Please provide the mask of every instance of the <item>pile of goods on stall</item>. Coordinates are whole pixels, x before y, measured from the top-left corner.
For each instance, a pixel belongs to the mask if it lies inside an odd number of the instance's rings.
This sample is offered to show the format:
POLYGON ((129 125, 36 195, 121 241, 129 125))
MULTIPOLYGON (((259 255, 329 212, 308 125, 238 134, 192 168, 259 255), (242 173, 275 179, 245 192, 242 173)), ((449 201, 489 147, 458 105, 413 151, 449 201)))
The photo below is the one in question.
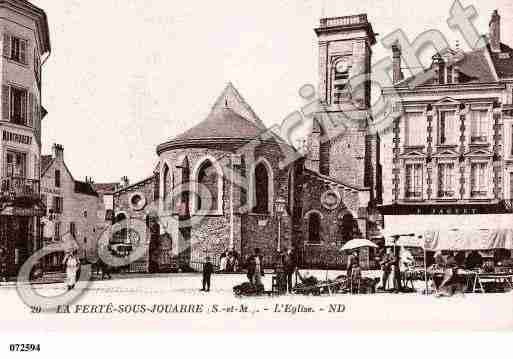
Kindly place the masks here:
POLYGON ((263 295, 265 292, 264 285, 262 284, 253 284, 249 282, 244 282, 243 284, 237 285, 233 287, 233 291, 234 295, 239 296, 256 296, 263 295))

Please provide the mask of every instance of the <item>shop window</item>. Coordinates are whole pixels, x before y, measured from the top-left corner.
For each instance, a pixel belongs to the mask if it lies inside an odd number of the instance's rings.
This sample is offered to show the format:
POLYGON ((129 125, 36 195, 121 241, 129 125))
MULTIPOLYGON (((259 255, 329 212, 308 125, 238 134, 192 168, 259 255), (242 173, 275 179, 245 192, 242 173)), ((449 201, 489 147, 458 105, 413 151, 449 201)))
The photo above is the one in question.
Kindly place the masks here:
POLYGON ((7 151, 6 156, 6 175, 9 177, 26 178, 26 171, 27 165, 26 154, 24 153, 12 151, 7 151))

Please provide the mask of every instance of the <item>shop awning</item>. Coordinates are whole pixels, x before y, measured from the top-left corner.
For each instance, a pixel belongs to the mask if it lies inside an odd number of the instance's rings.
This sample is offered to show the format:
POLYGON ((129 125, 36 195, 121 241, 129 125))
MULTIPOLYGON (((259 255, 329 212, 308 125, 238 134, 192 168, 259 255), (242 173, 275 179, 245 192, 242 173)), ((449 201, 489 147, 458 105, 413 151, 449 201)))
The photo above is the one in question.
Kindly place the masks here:
POLYGON ((475 215, 384 215, 384 233, 387 245, 392 245, 399 235, 398 245, 410 246, 426 246, 426 250, 479 250, 502 249, 513 249, 513 214, 477 214, 475 215))

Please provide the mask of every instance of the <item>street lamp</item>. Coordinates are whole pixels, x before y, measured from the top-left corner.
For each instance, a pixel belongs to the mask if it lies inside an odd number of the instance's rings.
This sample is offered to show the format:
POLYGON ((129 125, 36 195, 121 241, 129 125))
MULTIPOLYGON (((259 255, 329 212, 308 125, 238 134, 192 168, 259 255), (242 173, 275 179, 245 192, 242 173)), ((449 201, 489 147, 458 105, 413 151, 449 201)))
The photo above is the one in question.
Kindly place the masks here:
POLYGON ((277 197, 275 201, 275 212, 278 218, 278 235, 277 250, 280 251, 281 249, 281 220, 282 216, 286 215, 286 207, 287 201, 282 197, 277 197))

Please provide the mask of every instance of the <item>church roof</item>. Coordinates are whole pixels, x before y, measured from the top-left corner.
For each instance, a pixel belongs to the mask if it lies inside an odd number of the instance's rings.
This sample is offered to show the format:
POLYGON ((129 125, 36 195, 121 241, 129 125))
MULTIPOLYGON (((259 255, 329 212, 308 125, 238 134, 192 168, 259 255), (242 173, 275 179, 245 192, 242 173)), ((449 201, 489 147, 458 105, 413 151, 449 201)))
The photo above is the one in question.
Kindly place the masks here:
MULTIPOLYGON (((216 141, 220 143, 237 141, 247 142, 258 138, 263 134, 268 131, 263 123, 234 87, 232 83, 228 83, 214 104, 209 115, 201 122, 184 132, 174 137, 157 147, 157 154, 172 147, 216 141)), ((277 135, 273 134, 273 138, 278 141, 282 141, 277 135)))
POLYGON ((216 139, 252 139, 256 138, 262 133, 263 129, 259 128, 257 125, 243 117, 230 108, 227 107, 219 110, 215 109, 209 114, 206 119, 190 129, 174 138, 173 141, 182 140, 216 139))

